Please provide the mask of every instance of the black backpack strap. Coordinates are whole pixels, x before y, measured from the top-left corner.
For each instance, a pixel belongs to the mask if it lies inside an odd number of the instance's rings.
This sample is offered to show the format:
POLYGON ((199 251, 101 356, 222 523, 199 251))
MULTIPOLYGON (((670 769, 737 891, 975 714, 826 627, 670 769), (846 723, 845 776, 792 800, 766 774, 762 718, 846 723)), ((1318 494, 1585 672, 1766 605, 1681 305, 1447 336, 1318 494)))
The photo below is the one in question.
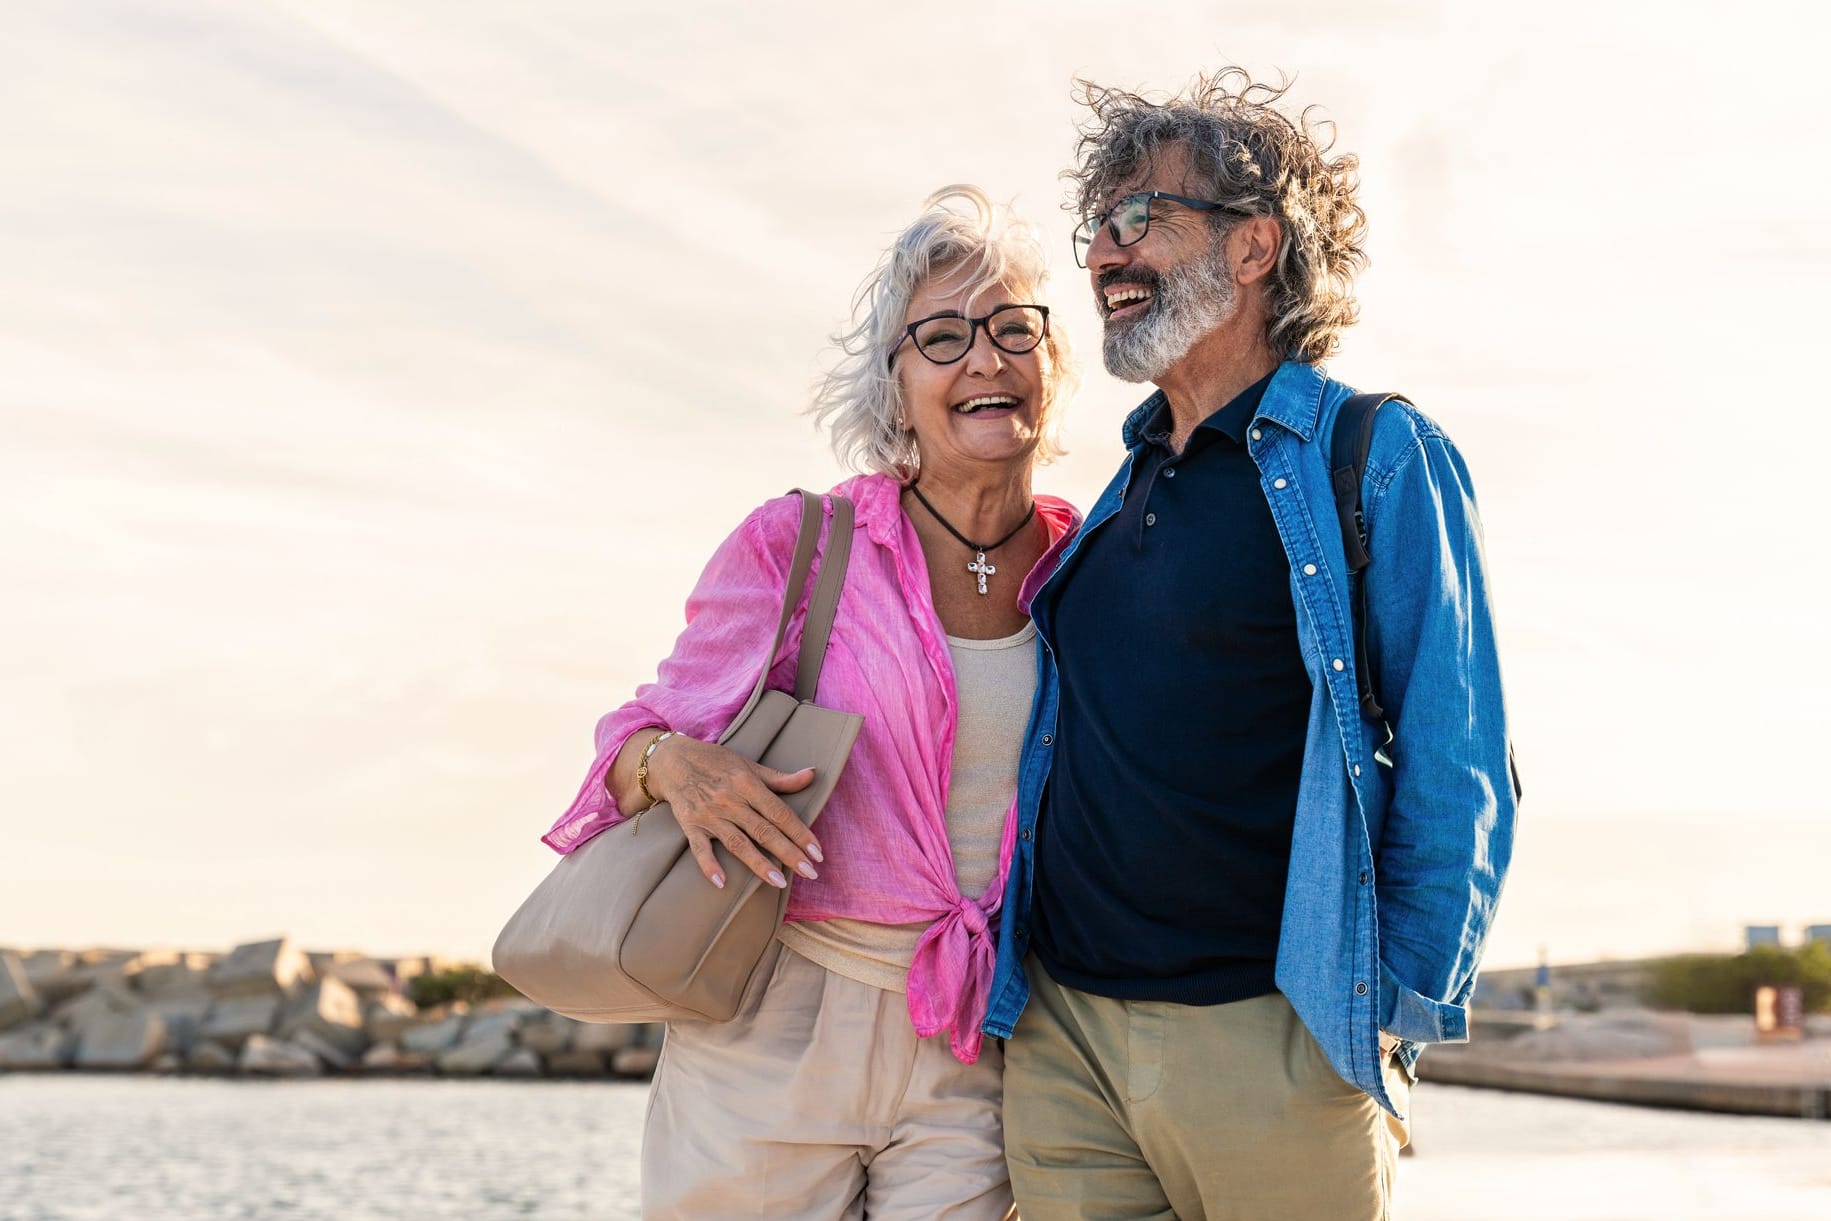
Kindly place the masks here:
MULTIPOLYGON (((1342 404, 1335 422, 1330 451, 1331 478, 1349 574, 1358 693, 1362 715, 1383 729, 1382 750, 1393 743, 1392 731, 1374 690, 1371 661, 1367 646, 1367 620, 1364 570, 1371 561, 1362 492, 1378 407, 1389 401, 1411 402, 1400 394, 1365 393, 1352 396, 1342 404)), ((1510 777, 1516 802, 1524 795, 1512 743, 1510 739, 1507 746, 1510 777)))
POLYGON ((1391 733, 1375 691, 1366 641, 1365 579, 1354 580, 1371 561, 1361 489, 1370 452, 1377 410, 1387 401, 1410 402, 1399 394, 1365 393, 1354 395, 1342 404, 1333 427, 1330 456, 1331 478, 1351 587, 1353 630, 1360 709, 1366 719, 1387 729, 1383 746, 1391 742, 1391 733))

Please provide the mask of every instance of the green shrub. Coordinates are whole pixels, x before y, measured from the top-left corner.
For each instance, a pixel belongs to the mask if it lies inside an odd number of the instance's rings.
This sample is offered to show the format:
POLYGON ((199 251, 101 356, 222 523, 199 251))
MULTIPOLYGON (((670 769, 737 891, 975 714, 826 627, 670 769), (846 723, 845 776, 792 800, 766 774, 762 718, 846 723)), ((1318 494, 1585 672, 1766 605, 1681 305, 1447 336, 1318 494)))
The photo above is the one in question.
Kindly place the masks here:
POLYGON ((494 998, 520 995, 513 988, 498 976, 479 967, 466 965, 414 976, 407 984, 407 995, 417 1007, 426 1008, 461 1001, 473 1003, 494 998))
POLYGON ((1756 988, 1766 985, 1802 987, 1806 1012, 1831 1012, 1831 946, 1819 941, 1793 949, 1761 945, 1739 955, 1683 955, 1655 963, 1645 999, 1655 1007, 1713 1014, 1753 1014, 1756 988))

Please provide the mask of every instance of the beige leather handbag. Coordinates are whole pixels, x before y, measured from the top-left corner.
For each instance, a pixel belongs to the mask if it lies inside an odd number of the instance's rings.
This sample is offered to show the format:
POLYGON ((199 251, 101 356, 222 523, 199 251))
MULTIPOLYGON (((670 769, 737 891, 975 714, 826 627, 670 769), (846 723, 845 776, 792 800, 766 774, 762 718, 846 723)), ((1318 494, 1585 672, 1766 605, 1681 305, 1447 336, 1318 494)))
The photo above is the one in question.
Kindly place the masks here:
MULTIPOLYGON (((728 882, 716 889, 700 871, 666 802, 600 833, 560 861, 505 925, 492 950, 495 971, 527 997, 566 1016, 590 1022, 651 1022, 684 1019, 728 1020, 734 1016, 785 913, 789 890, 770 888, 715 842, 713 846, 728 882)), ((854 506, 836 495, 827 546, 804 626, 794 695, 765 688, 771 662, 780 648, 816 553, 822 514, 820 497, 802 490, 802 518, 776 633, 752 696, 718 741, 744 757, 787 772, 813 765, 816 777, 808 789, 781 797, 805 823, 812 823, 831 794, 864 718, 812 704, 849 557, 854 506)))

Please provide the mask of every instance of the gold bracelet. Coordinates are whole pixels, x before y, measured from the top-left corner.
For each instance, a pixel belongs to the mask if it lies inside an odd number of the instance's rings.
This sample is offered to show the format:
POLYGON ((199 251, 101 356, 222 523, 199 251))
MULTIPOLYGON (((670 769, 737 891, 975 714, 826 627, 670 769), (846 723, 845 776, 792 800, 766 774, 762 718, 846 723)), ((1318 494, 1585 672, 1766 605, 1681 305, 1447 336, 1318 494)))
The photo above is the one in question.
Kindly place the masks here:
POLYGON ((648 784, 648 777, 650 758, 658 746, 667 739, 675 735, 675 731, 665 730, 658 733, 646 746, 640 756, 636 774, 639 790, 651 807, 659 801, 650 790, 648 784))

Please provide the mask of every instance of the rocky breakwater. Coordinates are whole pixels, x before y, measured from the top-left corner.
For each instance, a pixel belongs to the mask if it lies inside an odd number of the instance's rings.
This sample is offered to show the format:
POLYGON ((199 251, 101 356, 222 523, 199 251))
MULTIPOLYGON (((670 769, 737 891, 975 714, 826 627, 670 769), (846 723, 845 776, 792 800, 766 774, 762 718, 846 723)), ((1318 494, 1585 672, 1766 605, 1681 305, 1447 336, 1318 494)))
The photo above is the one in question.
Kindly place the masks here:
POLYGON ((603 1078, 642 1078, 652 1073, 661 1041, 661 1027, 577 1023, 517 996, 415 1003, 442 990, 432 985, 455 973, 431 959, 379 959, 348 952, 307 954, 285 938, 240 945, 226 953, 178 951, 0 951, 0 1072, 72 1069, 276 1077, 315 1077, 328 1074, 603 1078))

